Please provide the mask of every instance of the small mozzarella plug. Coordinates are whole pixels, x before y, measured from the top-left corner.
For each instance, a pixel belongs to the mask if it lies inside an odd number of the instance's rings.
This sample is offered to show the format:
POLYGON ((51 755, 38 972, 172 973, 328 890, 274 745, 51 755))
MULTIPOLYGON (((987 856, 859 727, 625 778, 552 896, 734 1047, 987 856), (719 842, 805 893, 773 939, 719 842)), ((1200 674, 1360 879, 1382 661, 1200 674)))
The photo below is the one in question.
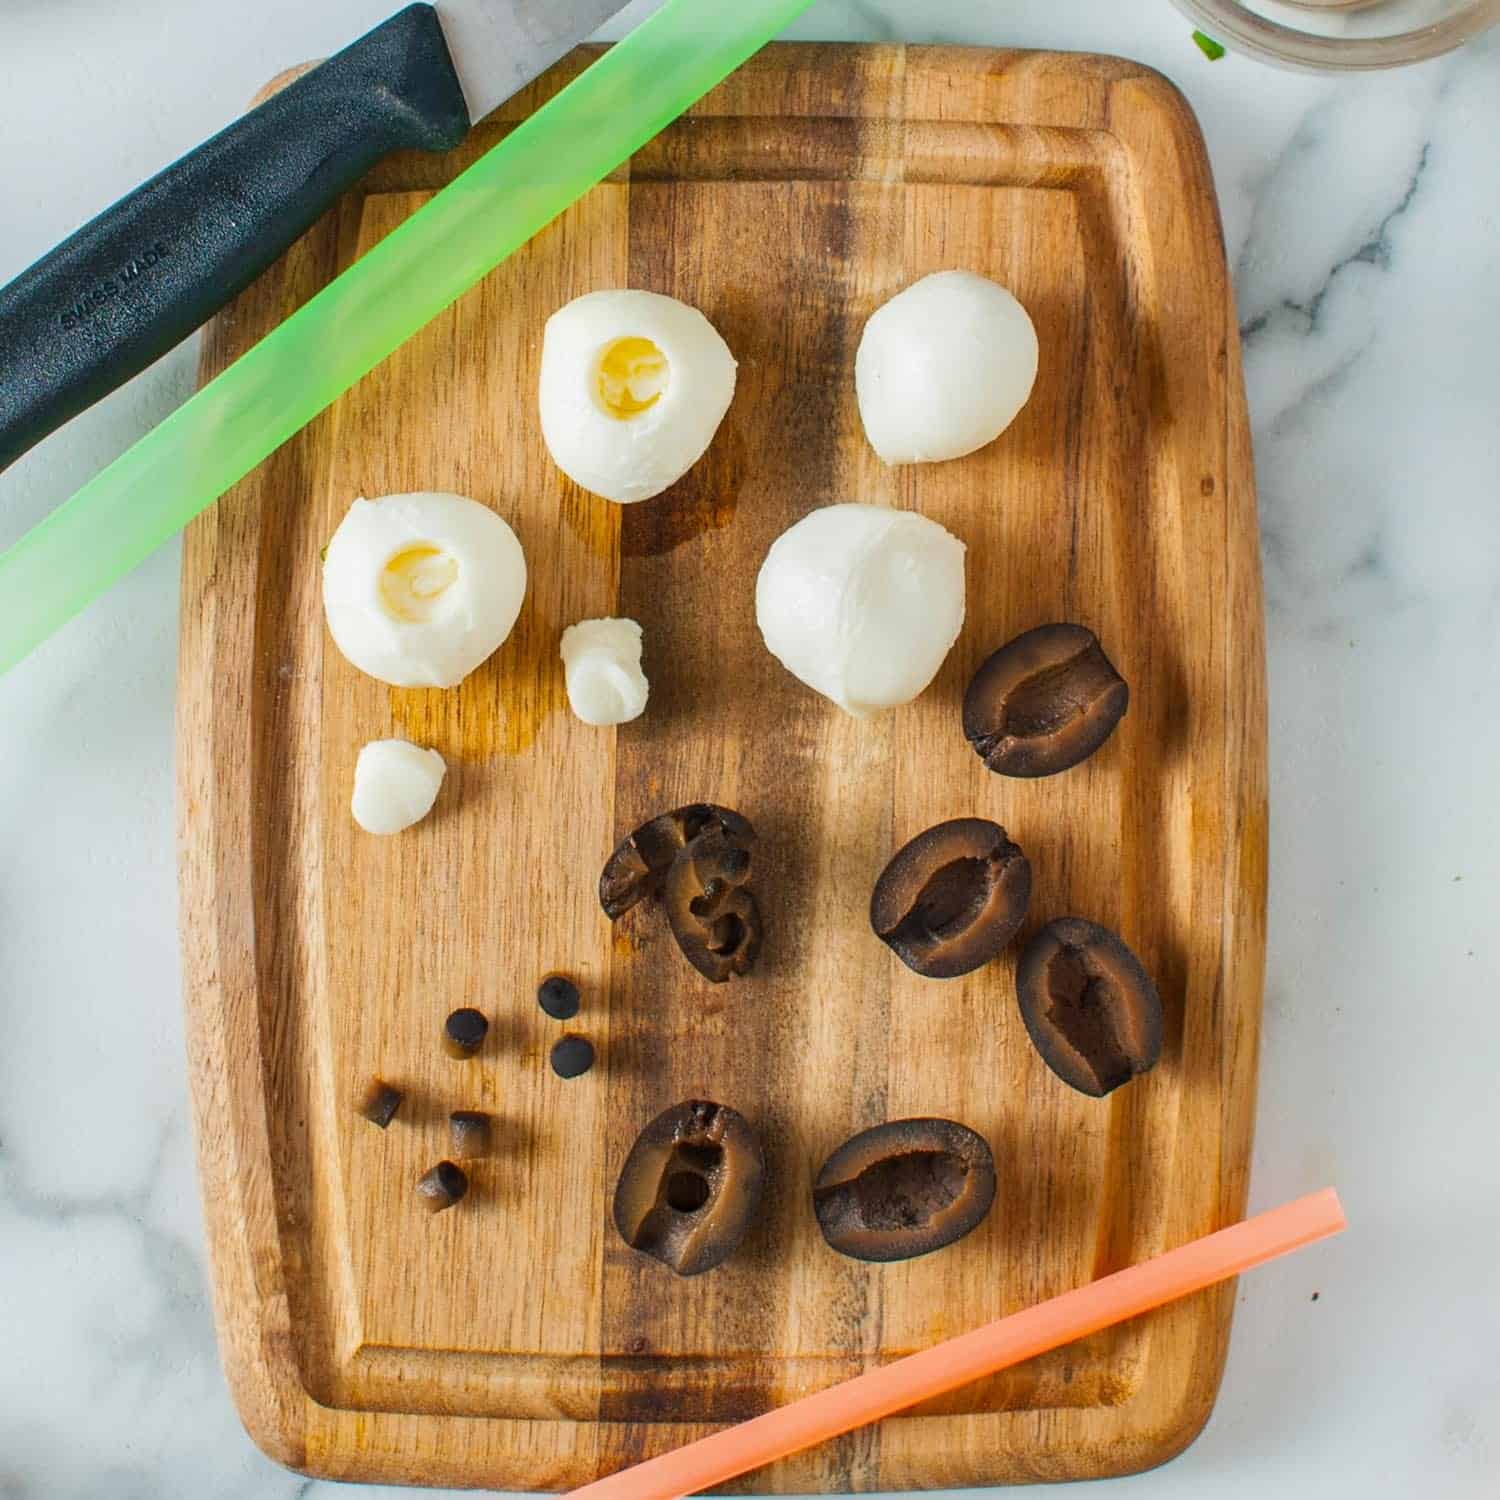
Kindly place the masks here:
POLYGON ((364 830, 375 835, 393 835, 424 819, 434 806, 447 769, 441 754, 394 738, 364 745, 357 759, 351 808, 355 822, 364 830))
POLYGON ((624 723, 639 717, 646 707, 650 687, 641 667, 643 634, 635 620, 609 618, 583 621, 565 629, 560 643, 569 701, 575 715, 586 724, 603 727, 624 723))

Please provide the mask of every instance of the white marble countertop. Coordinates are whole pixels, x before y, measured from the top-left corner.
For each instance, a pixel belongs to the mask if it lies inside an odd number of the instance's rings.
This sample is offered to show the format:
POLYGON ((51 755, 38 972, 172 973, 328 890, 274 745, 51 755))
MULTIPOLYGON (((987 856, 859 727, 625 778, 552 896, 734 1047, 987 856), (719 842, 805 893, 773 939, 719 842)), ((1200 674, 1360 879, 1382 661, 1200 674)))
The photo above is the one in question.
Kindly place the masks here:
MULTIPOLYGON (((1026 45, 1121 52, 1158 66, 1187 90, 1209 138, 1238 286, 1260 481, 1270 638, 1273 841, 1270 965, 1252 1202, 1261 1207, 1332 1181, 1346 1196, 1351 1233, 1244 1282, 1223 1395, 1203 1438, 1171 1467, 1118 1485, 1120 1496, 1480 1499, 1500 1484, 1500 940, 1500 652, 1500 34, 1454 58, 1398 74, 1329 81, 1202 59, 1168 0, 820 0, 794 36, 1026 45)), ((177 605, 177 551, 167 548, 0 684, 0 1432, 0 1497, 332 1497, 260 1457, 239 1428, 216 1363, 186 1107, 174 888, 172 707, 177 605)), ((267 0, 245 7, 176 0, 5 0, 0 6, 0 283, 104 204, 222 124, 273 71, 351 39, 382 7, 373 0, 267 0)), ((0 545, 10 541, 189 393, 195 354, 185 347, 0 476, 0 545)))

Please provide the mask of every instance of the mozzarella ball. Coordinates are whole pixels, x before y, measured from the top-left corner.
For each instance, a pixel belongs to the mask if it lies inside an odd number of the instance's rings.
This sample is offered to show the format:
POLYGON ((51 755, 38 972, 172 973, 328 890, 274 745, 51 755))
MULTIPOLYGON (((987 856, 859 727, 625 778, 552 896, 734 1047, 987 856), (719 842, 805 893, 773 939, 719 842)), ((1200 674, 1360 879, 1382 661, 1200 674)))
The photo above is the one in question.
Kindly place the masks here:
POLYGON ((956 459, 973 452, 1001 436, 1027 402, 1038 370, 1038 340, 1026 309, 1005 287, 968 271, 948 271, 928 275, 885 303, 867 322, 856 356, 856 390, 862 419, 869 442, 884 461, 892 465, 956 459))
POLYGON ((449 494, 418 493, 355 501, 328 545, 324 567, 324 606, 329 628, 341 652, 358 670, 397 687, 453 687, 504 643, 516 622, 527 586, 524 552, 512 529, 499 515, 471 499, 449 494))
POLYGON ((669 297, 644 291, 614 290, 583 295, 553 314, 546 325, 541 362, 539 397, 542 435, 557 466, 584 488, 614 502, 631 503, 651 498, 677 481, 706 451, 732 401, 737 364, 723 339, 700 310, 669 297))
POLYGON ((355 822, 364 830, 375 835, 393 835, 422 820, 433 808, 447 769, 441 754, 398 739, 371 742, 362 748, 357 759, 351 808, 355 822))
POLYGON ((641 666, 643 632, 639 624, 631 619, 604 619, 584 620, 563 631, 561 653, 565 668, 567 693, 574 713, 586 724, 597 726, 617 725, 637 718, 645 709, 650 688, 641 666))
POLYGON ((929 685, 959 635, 965 616, 965 545, 938 524, 916 513, 861 504, 840 504, 813 511, 774 542, 759 572, 756 594, 757 621, 768 649, 795 676, 859 719, 911 700, 929 685))

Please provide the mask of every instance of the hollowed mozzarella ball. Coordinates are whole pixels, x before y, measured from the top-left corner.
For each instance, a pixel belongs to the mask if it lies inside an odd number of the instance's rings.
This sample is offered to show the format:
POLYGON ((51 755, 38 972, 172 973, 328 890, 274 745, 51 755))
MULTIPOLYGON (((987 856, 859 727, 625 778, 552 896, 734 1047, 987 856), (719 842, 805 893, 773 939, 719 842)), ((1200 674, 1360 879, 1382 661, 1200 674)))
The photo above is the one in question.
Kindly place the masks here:
POLYGON ((415 824, 431 812, 447 770, 441 754, 398 739, 371 742, 361 749, 356 765, 351 810, 357 825, 375 835, 393 835, 415 824))
POLYGON ((756 619, 768 648, 792 674, 860 719, 915 698, 931 682, 960 633, 965 615, 965 545, 940 525, 916 513, 862 504, 840 504, 813 511, 774 542, 757 577, 756 619))
POLYGON ((583 295, 553 314, 545 328, 538 396, 543 437, 557 466, 584 488, 609 500, 628 504, 653 497, 678 480, 706 451, 732 401, 737 364, 723 339, 700 310, 669 297, 644 291, 614 290, 583 295))
POLYGON ((472 499, 442 493, 418 493, 355 501, 328 545, 324 568, 324 606, 329 628, 341 652, 356 668, 399 688, 456 686, 504 642, 515 624, 525 594, 527 577, 524 553, 512 529, 500 516, 472 499))
POLYGON ((565 668, 567 692, 572 709, 579 719, 592 726, 611 726, 637 719, 646 707, 650 687, 641 667, 643 633, 640 625, 631 619, 604 619, 584 620, 563 631, 561 653, 565 668))
POLYGON ((885 462, 892 465, 956 459, 973 452, 1000 437, 1025 405, 1036 381, 1039 351, 1035 329, 1024 307, 1005 287, 968 271, 948 271, 926 276, 884 304, 868 320, 856 355, 856 389, 862 420, 870 443, 885 462))

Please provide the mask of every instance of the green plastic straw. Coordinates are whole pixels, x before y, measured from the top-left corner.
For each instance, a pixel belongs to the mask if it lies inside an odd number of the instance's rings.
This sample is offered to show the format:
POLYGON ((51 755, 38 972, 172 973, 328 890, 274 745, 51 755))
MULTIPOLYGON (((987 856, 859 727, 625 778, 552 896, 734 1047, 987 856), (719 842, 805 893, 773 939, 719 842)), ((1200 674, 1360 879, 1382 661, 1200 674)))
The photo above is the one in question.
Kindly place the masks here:
POLYGON ((384 240, 0 556, 0 672, 6 671, 197 515, 364 375, 723 79, 809 6, 811 0, 670 0, 384 240))

